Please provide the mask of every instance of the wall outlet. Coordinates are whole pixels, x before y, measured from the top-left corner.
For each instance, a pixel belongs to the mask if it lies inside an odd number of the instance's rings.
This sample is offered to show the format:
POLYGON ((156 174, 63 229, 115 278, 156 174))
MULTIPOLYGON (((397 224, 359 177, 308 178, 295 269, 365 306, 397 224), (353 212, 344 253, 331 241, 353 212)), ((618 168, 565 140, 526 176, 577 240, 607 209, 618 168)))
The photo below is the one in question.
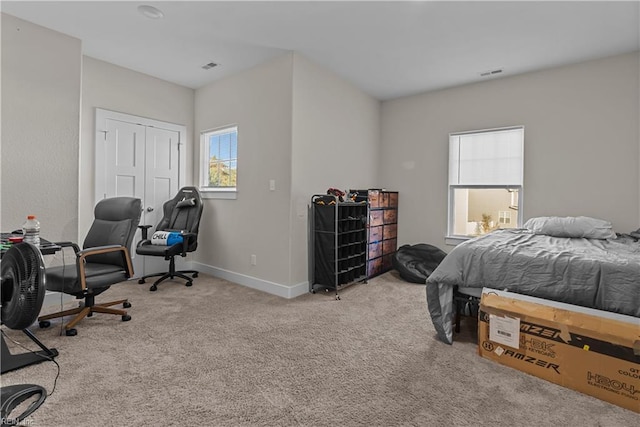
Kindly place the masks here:
POLYGON ((250 258, 251 265, 255 266, 256 264, 257 266, 257 258, 255 254, 252 254, 250 258))

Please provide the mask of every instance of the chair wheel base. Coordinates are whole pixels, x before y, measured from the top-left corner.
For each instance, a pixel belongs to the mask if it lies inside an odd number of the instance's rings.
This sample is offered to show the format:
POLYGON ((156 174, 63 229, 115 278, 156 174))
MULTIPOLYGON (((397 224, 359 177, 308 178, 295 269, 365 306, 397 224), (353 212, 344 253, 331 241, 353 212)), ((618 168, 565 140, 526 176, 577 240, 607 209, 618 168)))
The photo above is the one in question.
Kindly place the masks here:
POLYGON ((51 324, 50 321, 40 321, 39 323, 39 327, 42 328, 46 328, 50 327, 51 324))
POLYGON ((66 336, 76 336, 77 334, 77 330, 74 328, 70 328, 72 329, 67 329, 65 332, 66 336))
POLYGON ((139 284, 143 284, 145 283, 145 279, 139 279, 138 282, 139 284))
POLYGON ((155 284, 153 285, 148 289, 153 292, 157 290, 157 286, 155 284))
POLYGON ((188 281, 185 285, 185 286, 189 287, 193 285, 193 282, 192 281, 188 281))
POLYGON ((197 278, 198 277, 198 273, 196 272, 197 273, 193 273, 192 276, 193 278, 197 278))
POLYGON ((131 320, 131 316, 127 314, 128 315, 123 315, 122 318, 123 323, 125 321, 129 321, 131 320))
POLYGON ((129 308, 131 307, 131 303, 127 301, 122 304, 123 306, 123 308, 129 308))

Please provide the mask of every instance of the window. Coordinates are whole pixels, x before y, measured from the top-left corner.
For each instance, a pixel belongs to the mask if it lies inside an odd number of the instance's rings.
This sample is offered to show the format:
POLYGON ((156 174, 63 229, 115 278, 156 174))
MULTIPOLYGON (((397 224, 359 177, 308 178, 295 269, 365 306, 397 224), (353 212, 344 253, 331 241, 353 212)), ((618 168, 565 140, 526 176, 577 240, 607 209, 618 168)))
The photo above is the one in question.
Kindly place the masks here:
POLYGON ((514 228, 522 226, 523 153, 524 127, 513 127, 470 132, 450 134, 449 147, 449 211, 448 238, 461 240, 487 233, 498 228, 514 228))
POLYGON ((237 165, 238 161, 237 150, 238 129, 236 125, 224 128, 208 131, 201 133, 202 158, 201 169, 201 178, 200 187, 205 197, 209 196, 221 198, 235 198, 237 179, 237 165))

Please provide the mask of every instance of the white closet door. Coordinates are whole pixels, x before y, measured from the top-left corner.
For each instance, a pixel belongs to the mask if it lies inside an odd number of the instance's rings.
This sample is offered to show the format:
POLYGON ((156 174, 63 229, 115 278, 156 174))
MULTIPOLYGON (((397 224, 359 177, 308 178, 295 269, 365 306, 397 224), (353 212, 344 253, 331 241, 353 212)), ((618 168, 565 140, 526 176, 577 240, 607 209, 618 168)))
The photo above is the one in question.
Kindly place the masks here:
POLYGON ((143 199, 145 192, 145 148, 146 130, 144 125, 122 122, 117 120, 106 119, 105 123, 106 129, 104 144, 104 155, 102 159, 104 166, 104 194, 95 196, 100 199, 109 197, 128 196, 143 199))
POLYGON ((156 225, 161 219, 163 214, 162 207, 164 203, 175 196, 179 188, 179 133, 175 131, 152 127, 146 127, 146 134, 145 172, 144 203, 146 224, 156 225))
MULTIPOLYGON (((185 127, 105 110, 96 109, 96 185, 95 202, 105 198, 121 196, 139 197, 144 205, 140 223, 152 225, 151 234, 162 217, 162 205, 177 194, 184 172, 184 159, 181 159, 180 144, 185 132, 185 127)), ((136 277, 151 273, 165 271, 168 267, 166 260, 135 255, 136 243, 141 240, 141 233, 138 229, 132 245, 131 252, 136 277)))

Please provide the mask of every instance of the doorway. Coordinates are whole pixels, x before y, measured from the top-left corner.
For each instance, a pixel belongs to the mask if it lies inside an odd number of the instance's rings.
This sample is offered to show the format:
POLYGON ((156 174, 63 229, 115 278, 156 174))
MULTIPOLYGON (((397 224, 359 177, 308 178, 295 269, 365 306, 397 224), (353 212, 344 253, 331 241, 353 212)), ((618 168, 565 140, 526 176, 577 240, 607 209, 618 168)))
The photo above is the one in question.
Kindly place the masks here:
MULTIPOLYGON (((95 203, 104 198, 123 196, 141 198, 143 207, 140 223, 152 225, 151 232, 162 217, 162 205, 168 200, 173 198, 185 181, 185 171, 186 161, 184 153, 186 137, 186 127, 184 126, 97 108, 96 113, 95 160, 95 203)), ((155 272, 167 270, 166 261, 152 257, 135 256, 136 243, 141 240, 141 231, 137 230, 130 250, 136 277, 155 272)))

